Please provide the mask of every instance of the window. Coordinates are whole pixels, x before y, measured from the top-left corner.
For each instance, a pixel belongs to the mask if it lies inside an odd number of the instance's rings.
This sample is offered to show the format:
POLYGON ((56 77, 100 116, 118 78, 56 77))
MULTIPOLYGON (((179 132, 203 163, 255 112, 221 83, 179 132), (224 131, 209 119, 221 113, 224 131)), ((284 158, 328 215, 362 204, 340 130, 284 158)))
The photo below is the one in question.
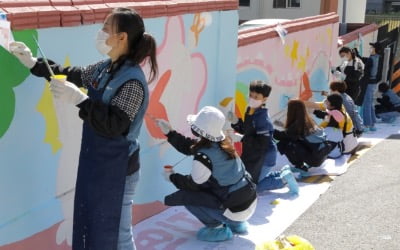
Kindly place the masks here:
POLYGON ((288 0, 274 0, 273 3, 273 8, 286 8, 286 1, 288 0))
POLYGON ((299 8, 300 6, 300 0, 273 0, 273 8, 299 8))
POLYGON ((250 6, 250 0, 239 0, 239 6, 250 6))
POLYGON ((300 0, 288 0, 287 3, 288 1, 288 6, 286 7, 291 8, 299 8, 300 6, 300 0))

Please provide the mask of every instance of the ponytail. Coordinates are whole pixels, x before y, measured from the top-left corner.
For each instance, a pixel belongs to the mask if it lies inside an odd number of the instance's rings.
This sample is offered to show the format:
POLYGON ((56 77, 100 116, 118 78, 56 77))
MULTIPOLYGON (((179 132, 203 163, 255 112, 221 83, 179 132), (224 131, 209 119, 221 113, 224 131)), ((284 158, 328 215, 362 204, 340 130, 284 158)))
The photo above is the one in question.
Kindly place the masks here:
POLYGON ((354 61, 356 57, 356 51, 353 47, 353 49, 351 49, 351 56, 354 61))
MULTIPOLYGON (((227 138, 225 138, 225 139, 219 142, 218 141, 219 146, 223 152, 224 151, 227 155, 227 159, 234 159, 238 156, 235 149, 232 144, 231 140, 227 138)), ((194 153, 198 151, 199 149, 204 148, 210 148, 212 144, 213 143, 209 140, 203 137, 201 137, 199 138, 201 139, 191 146, 191 151, 194 153)))
POLYGON ((158 67, 156 55, 156 42, 153 36, 147 33, 143 33, 143 34, 138 41, 134 41, 133 44, 129 44, 130 49, 128 54, 128 58, 136 64, 139 64, 145 61, 149 63, 150 67, 150 71, 149 82, 152 82, 157 77, 158 71, 158 67))
POLYGON ((116 29, 117 32, 126 32, 128 36, 128 54, 124 56, 135 64, 140 64, 144 62, 149 62, 150 66, 150 71, 149 82, 151 82, 157 77, 158 71, 158 66, 156 56, 156 42, 153 36, 145 32, 145 28, 143 20, 141 16, 135 11, 131 9, 125 8, 115 8, 112 13, 112 19, 113 25, 116 29))

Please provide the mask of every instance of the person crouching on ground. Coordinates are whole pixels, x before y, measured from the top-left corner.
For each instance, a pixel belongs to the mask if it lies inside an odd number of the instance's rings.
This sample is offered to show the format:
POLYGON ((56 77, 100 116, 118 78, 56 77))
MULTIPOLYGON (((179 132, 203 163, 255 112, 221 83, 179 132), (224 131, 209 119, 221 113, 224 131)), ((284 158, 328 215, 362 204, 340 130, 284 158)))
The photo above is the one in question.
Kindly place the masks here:
POLYGON ((330 151, 332 150, 333 146, 326 141, 326 137, 322 128, 319 128, 307 112, 305 104, 302 100, 290 100, 288 104, 286 124, 285 122, 284 131, 274 130, 273 138, 278 141, 277 146, 278 149, 281 154, 286 156, 290 163, 294 166, 293 170, 305 174, 310 167, 319 167, 327 158, 330 151))
POLYGON ((315 102, 305 101, 306 107, 314 109, 314 114, 319 118, 324 119, 320 124, 320 128, 321 127, 325 129, 329 125, 330 119, 325 119, 328 111, 338 110, 344 115, 344 119, 338 122, 339 128, 343 133, 343 144, 342 153, 352 153, 355 151, 358 144, 357 138, 354 129, 352 120, 349 115, 346 111, 343 105, 343 99, 340 94, 335 93, 327 96, 324 102, 315 102))
POLYGON ((347 84, 343 81, 335 81, 331 82, 329 87, 330 89, 330 93, 333 94, 340 94, 342 97, 344 106, 346 111, 349 115, 350 116, 354 126, 356 136, 359 137, 362 135, 364 128, 363 122, 361 117, 358 112, 358 108, 356 106, 352 98, 346 93, 345 92, 347 88, 347 84))
POLYGON ((171 206, 178 206, 182 205, 206 226, 197 231, 197 239, 205 241, 223 241, 231 239, 234 233, 247 234, 247 221, 256 209, 257 199, 255 186, 230 141, 226 138, 222 130, 225 120, 223 113, 215 107, 206 106, 195 115, 189 115, 187 119, 193 134, 200 139, 195 140, 184 136, 173 130, 168 122, 164 120, 157 120, 158 126, 167 137, 170 144, 181 153, 194 156, 191 174, 187 175, 172 172, 166 173, 167 180, 171 181, 178 189, 178 191, 165 197, 165 204, 171 206))
POLYGON ((244 119, 239 119, 231 112, 228 113, 228 119, 232 124, 232 128, 238 133, 243 134, 242 141, 243 150, 241 158, 247 170, 251 175, 253 179, 257 184, 257 189, 258 193, 268 190, 278 189, 283 187, 287 184, 291 193, 298 194, 298 185, 291 171, 289 166, 285 166, 279 171, 270 171, 276 165, 277 150, 276 145, 272 139, 273 130, 274 130, 272 123, 268 114, 268 109, 264 106, 270 94, 271 88, 267 83, 260 80, 255 80, 250 83, 249 90, 249 105, 247 108, 244 119))
POLYGON ((382 119, 382 122, 389 123, 393 123, 396 119, 396 118, 400 113, 400 97, 391 89, 390 88, 388 84, 383 82, 378 85, 378 91, 382 94, 382 98, 377 98, 377 101, 379 104, 375 106, 375 110, 376 116, 382 119))

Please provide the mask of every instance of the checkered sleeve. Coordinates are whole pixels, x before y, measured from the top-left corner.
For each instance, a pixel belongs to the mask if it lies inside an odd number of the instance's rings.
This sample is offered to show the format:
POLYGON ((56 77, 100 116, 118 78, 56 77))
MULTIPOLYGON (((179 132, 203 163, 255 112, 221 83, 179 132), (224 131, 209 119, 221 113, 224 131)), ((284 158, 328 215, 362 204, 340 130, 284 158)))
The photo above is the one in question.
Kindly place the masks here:
POLYGON ((133 121, 141 106, 143 102, 144 98, 144 92, 143 87, 140 81, 136 80, 131 80, 122 85, 116 96, 113 97, 111 101, 111 105, 116 106, 127 114, 130 120, 133 121))
POLYGON ((93 76, 95 71, 99 65, 100 65, 105 61, 103 60, 93 64, 89 65, 84 67, 82 67, 82 74, 81 72, 82 83, 83 87, 87 88, 91 83, 92 85, 93 80, 93 76))

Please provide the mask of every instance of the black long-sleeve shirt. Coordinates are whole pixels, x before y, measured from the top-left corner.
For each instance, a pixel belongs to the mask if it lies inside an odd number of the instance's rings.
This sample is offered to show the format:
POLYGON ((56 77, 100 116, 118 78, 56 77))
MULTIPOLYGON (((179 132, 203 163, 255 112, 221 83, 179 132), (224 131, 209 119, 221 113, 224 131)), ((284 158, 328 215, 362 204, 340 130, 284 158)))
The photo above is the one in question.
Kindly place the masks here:
MULTIPOLYGON (((89 123, 92 128, 99 134, 105 137, 115 137, 127 134, 131 123, 135 117, 144 100, 144 91, 141 83, 137 80, 129 80, 121 86, 116 95, 111 99, 110 106, 100 101, 94 101, 89 98, 76 106, 79 108, 79 114, 80 118, 89 123)), ((63 74, 67 76, 67 80, 80 87, 88 88, 87 87, 93 84, 93 74, 96 69, 103 61, 84 67, 63 67, 49 60, 49 63, 52 69, 55 74, 63 74)), ((31 70, 32 74, 40 77, 44 77, 50 81, 50 74, 43 60, 39 58, 37 63, 31 70)), ((113 70, 113 65, 111 65, 111 70, 113 70)))
MULTIPOLYGON (((167 134, 168 141, 175 149, 183 154, 188 155, 193 155, 194 153, 192 147, 196 141, 191 138, 186 137, 175 131, 172 131, 167 134)), ((187 190, 197 191, 200 189, 200 185, 195 182, 194 181, 191 175, 183 175, 178 173, 170 174, 170 180, 178 189, 187 190)))

